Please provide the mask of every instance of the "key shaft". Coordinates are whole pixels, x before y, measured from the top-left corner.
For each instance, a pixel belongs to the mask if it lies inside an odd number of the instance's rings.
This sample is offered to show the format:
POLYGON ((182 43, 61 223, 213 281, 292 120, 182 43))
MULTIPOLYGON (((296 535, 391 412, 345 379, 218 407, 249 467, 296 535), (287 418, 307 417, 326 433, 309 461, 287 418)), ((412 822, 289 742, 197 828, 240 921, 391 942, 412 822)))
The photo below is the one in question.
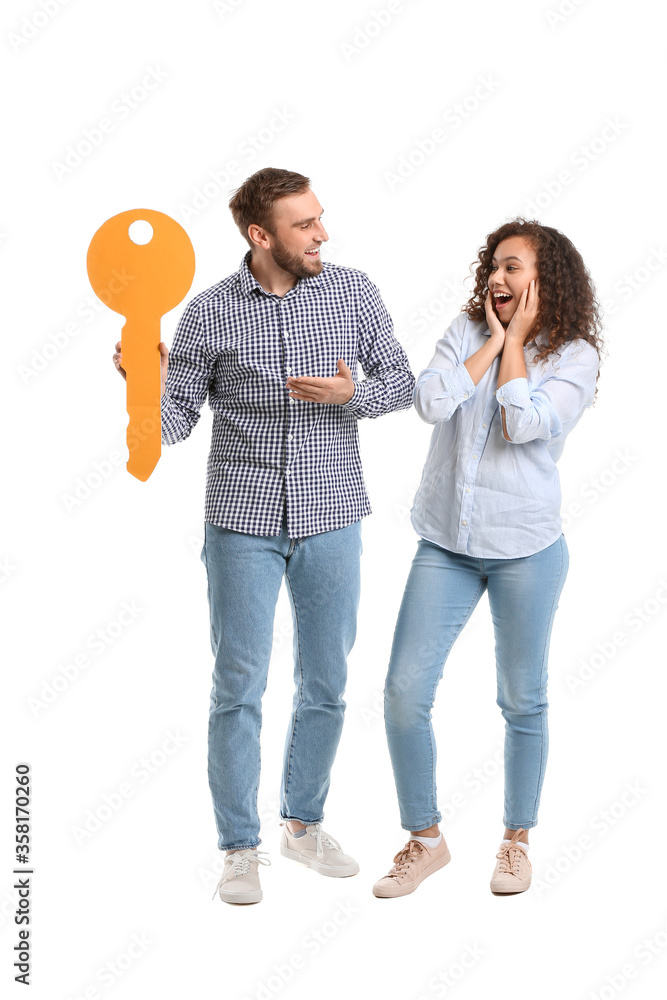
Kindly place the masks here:
POLYGON ((161 371, 159 347, 160 337, 160 317, 141 316, 133 315, 127 319, 121 333, 121 351, 127 379, 126 406, 129 417, 126 439, 129 452, 127 471, 142 481, 146 481, 154 470, 161 455, 161 371))

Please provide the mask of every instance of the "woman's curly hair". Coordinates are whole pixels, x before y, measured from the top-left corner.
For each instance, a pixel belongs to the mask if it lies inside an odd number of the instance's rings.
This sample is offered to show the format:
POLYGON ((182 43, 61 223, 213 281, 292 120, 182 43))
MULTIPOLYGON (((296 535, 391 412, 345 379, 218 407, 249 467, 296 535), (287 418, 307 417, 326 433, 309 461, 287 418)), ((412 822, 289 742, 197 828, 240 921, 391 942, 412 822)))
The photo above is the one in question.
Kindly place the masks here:
POLYGON ((519 217, 504 224, 486 237, 485 245, 479 248, 477 261, 472 263, 470 269, 475 275, 474 293, 463 309, 472 320, 486 321, 485 298, 494 254, 499 243, 508 237, 519 236, 528 242, 536 254, 539 285, 538 309, 533 331, 542 331, 548 340, 536 356, 536 360, 544 359, 569 340, 584 339, 593 345, 600 356, 602 347, 600 308, 591 277, 579 252, 568 238, 557 229, 542 225, 535 220, 527 220, 519 217))

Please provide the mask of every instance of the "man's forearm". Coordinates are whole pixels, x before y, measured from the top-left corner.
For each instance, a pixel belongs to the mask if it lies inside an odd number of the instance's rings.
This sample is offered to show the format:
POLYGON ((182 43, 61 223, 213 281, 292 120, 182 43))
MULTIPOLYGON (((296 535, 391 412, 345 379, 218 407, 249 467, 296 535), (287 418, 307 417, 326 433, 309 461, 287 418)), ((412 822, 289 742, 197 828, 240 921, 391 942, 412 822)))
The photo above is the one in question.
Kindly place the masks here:
POLYGON ((384 369, 379 373, 355 382, 355 390, 353 396, 344 406, 357 416, 373 418, 395 410, 407 409, 412 405, 415 380, 410 368, 401 366, 384 369))
POLYGON ((175 400, 166 389, 161 398, 161 439, 163 444, 168 445, 174 444, 187 438, 200 417, 200 412, 196 409, 191 409, 175 400))

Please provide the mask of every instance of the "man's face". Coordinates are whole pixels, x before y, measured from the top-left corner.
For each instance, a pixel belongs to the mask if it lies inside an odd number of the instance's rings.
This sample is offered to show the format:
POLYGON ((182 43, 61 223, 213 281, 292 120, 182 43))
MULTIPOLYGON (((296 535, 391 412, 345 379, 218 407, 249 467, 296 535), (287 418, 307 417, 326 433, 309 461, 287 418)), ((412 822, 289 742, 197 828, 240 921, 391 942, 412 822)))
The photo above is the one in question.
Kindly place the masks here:
POLYGON ((300 278, 318 275, 322 269, 320 250, 321 244, 328 240, 328 236, 320 220, 323 210, 313 192, 309 189, 303 193, 284 197, 275 202, 273 209, 273 234, 263 231, 269 244, 268 248, 274 263, 290 274, 300 278))

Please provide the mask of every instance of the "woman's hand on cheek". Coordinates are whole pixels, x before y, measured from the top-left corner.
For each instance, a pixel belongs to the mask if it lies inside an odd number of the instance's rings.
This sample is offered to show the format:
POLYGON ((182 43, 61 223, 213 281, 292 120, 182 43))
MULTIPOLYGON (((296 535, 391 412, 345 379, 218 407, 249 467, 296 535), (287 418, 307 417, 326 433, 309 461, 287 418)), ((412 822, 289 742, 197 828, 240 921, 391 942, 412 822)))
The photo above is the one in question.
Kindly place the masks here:
POLYGON ((499 319, 493 308, 493 302, 491 292, 487 289, 485 297, 485 308, 487 323, 491 335, 491 339, 497 342, 499 346, 503 346, 505 339, 505 329, 499 319))
POLYGON ((536 279, 532 279, 528 287, 523 291, 515 312, 508 326, 506 335, 508 339, 517 340, 524 344, 527 335, 531 330, 537 317, 539 285, 536 279))

